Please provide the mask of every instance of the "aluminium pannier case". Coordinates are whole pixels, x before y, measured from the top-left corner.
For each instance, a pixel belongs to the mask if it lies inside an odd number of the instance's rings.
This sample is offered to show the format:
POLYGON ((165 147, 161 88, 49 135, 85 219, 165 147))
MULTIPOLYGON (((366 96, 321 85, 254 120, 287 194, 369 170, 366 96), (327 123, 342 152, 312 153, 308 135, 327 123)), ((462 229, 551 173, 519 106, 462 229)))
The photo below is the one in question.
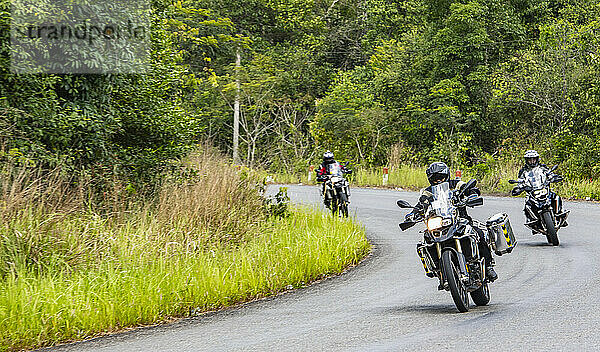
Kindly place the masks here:
POLYGON ((507 214, 505 213, 498 213, 489 218, 486 223, 491 241, 492 247, 497 255, 500 255, 512 252, 517 243, 507 214))

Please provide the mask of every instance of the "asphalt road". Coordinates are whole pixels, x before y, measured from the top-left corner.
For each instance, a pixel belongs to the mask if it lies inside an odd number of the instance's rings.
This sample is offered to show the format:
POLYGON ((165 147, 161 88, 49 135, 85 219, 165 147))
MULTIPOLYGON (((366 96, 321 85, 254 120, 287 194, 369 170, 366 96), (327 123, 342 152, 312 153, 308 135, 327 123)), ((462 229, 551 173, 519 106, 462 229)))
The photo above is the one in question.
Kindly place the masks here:
MULTIPOLYGON (((547 246, 545 237, 532 235, 524 226, 523 199, 486 197, 484 206, 469 210, 472 217, 483 220, 498 212, 508 212, 518 243, 513 253, 496 258, 499 279, 490 285, 491 299, 489 306, 472 308, 468 313, 458 313, 448 292, 437 290, 438 280, 426 277, 415 250, 416 244, 420 239, 420 224, 403 233, 397 225, 405 212, 395 206, 396 199, 404 199, 414 204, 418 194, 391 190, 353 189, 351 199, 351 211, 366 227, 374 249, 371 257, 342 276, 324 281, 307 288, 219 312, 182 320, 177 323, 141 329, 54 349, 64 351, 306 351, 340 350, 344 351, 459 350, 600 350, 600 205, 581 202, 566 202, 565 207, 571 210, 569 226, 559 231, 560 247, 547 246)), ((289 193, 293 201, 311 204, 320 204, 317 187, 290 186, 289 193)))

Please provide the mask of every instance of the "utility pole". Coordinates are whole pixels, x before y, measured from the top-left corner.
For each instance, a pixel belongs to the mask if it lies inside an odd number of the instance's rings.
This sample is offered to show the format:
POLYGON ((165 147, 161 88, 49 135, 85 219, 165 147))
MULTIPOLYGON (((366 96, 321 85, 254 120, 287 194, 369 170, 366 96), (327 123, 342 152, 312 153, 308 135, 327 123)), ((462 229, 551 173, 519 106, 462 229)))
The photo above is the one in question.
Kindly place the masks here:
POLYGON ((240 113, 240 85, 239 72, 241 64, 241 56, 239 47, 236 51, 236 62, 235 66, 236 84, 236 95, 234 105, 234 110, 233 133, 233 160, 234 164, 240 164, 239 155, 239 135, 240 113))

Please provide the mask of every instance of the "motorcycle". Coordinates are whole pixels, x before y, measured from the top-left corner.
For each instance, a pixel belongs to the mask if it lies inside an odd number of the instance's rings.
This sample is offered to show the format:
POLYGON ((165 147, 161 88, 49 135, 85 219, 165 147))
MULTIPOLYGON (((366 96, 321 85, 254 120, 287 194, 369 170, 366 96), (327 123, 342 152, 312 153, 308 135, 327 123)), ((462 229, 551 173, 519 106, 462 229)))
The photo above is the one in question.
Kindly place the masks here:
POLYGON ((562 181, 563 177, 552 172, 557 169, 558 165, 556 165, 551 169, 547 171, 538 166, 524 173, 524 177, 516 180, 507 181, 512 184, 516 184, 519 189, 517 193, 513 193, 514 196, 518 195, 524 191, 527 193, 527 197, 524 210, 531 218, 536 220, 526 222, 525 225, 536 233, 544 234, 548 242, 554 246, 559 245, 558 230, 566 224, 566 220, 570 211, 563 211, 559 213, 562 209, 562 201, 560 196, 553 197, 554 193, 550 190, 550 184, 562 181))
POLYGON ((348 217, 348 208, 350 192, 349 191, 349 182, 344 177, 344 172, 342 167, 338 162, 327 165, 327 174, 323 175, 324 179, 323 199, 325 204, 329 207, 334 215, 338 214, 344 217, 348 217))
MULTIPOLYGON (((398 226, 404 231, 420 222, 425 222, 426 230, 421 231, 424 235, 424 242, 418 242, 417 251, 427 276, 432 278, 437 277, 440 284, 437 289, 449 291, 457 308, 461 312, 468 312, 470 304, 469 294, 477 306, 487 305, 490 299, 489 280, 486 276, 485 258, 480 255, 478 245, 479 235, 467 219, 459 217, 457 208, 466 207, 473 207, 483 205, 483 198, 476 195, 464 196, 467 191, 475 186, 477 180, 471 180, 460 190, 451 190, 447 181, 431 187, 431 192, 426 191, 422 192, 427 198, 426 203, 428 207, 425 214, 412 218, 407 219, 398 226)), ((500 219, 484 229, 489 245, 498 252, 506 253, 511 251, 516 244, 508 218, 505 214, 500 214, 493 217, 500 219), (504 236, 494 236, 494 244, 490 243, 490 233, 494 235, 501 232, 508 233, 504 236), (512 242, 507 245, 503 243, 511 236, 512 242)), ((403 200, 398 200, 397 205, 401 208, 414 208, 409 203, 403 200)))

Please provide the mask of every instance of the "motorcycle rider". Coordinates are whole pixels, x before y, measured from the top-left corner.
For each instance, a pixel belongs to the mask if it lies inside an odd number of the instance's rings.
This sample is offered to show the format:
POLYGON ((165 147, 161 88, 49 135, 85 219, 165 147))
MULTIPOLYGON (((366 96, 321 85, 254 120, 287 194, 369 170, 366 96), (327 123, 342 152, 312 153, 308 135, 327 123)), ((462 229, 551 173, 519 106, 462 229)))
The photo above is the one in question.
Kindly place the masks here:
MULTIPOLYGON (((407 214, 404 218, 408 221, 412 221, 416 217, 423 217, 428 207, 428 197, 423 194, 426 191, 431 192, 432 186, 445 182, 449 182, 449 188, 455 190, 460 190, 467 184, 457 179, 450 179, 450 171, 447 165, 442 162, 434 162, 426 169, 426 173, 430 186, 421 191, 421 196, 418 202, 414 207, 411 213, 407 214)), ((492 283, 498 276, 493 268, 494 262, 490 249, 485 237, 485 232, 473 224, 472 218, 467 213, 466 206, 458 207, 459 217, 467 219, 474 230, 478 233, 479 237, 478 245, 479 251, 485 259, 486 269, 486 275, 492 283)), ((481 192, 477 187, 473 187, 464 194, 464 196, 475 195, 480 196, 481 192)))
MULTIPOLYGON (((329 173, 330 167, 335 164, 339 165, 341 170, 343 174, 348 174, 352 173, 352 170, 347 168, 343 165, 339 164, 334 158, 334 153, 328 150, 323 155, 322 163, 319 168, 315 170, 317 176, 316 181, 322 183, 321 192, 322 196, 325 194, 324 202, 326 207, 329 208, 331 203, 331 199, 327 198, 325 190, 325 182, 329 173)), ((348 188, 347 191, 348 196, 350 196, 350 192, 348 188)), ((350 202, 348 199, 348 203, 350 202)))
MULTIPOLYGON (((534 168, 539 166, 546 174, 550 169, 544 164, 540 164, 540 154, 535 150, 527 150, 524 155, 525 164, 518 172, 517 178, 522 179, 525 175, 525 173, 530 171, 534 168)), ((549 195, 555 212, 557 214, 562 214, 562 200, 555 192, 551 191, 549 195)), ((511 193, 514 197, 520 195, 524 190, 520 185, 514 187, 511 193)), ((538 219, 531 217, 524 207, 524 211, 528 224, 535 223, 538 219)), ((563 227, 568 225, 565 219, 563 218, 563 227)), ((562 176, 557 175, 560 180, 562 180, 562 176)), ((553 177, 553 174, 549 174, 548 177, 553 177)), ((533 229, 531 233, 536 233, 533 229)), ((530 203, 530 200, 526 201, 530 203)))

